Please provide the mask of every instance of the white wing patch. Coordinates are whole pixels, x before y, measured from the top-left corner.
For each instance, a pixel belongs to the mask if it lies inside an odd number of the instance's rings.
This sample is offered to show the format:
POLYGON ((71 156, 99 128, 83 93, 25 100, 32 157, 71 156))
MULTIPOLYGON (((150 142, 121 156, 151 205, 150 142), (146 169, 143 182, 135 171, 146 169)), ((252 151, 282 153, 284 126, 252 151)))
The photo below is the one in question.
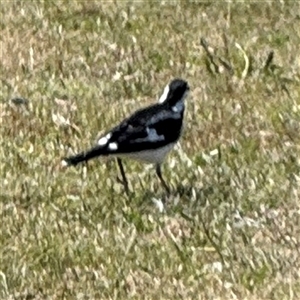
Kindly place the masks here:
POLYGON ((156 130, 153 128, 151 128, 147 127, 146 129, 148 136, 147 135, 147 140, 152 141, 161 141, 165 139, 164 136, 165 135, 158 135, 156 130))
POLYGON ((107 135, 103 137, 98 140, 98 144, 99 146, 103 146, 106 145, 111 137, 111 133, 108 133, 107 135))
POLYGON ((158 101, 159 103, 163 103, 167 98, 169 91, 169 85, 166 85, 165 89, 164 87, 164 91, 163 93, 160 97, 158 101))
POLYGON ((114 151, 118 149, 118 146, 116 142, 113 142, 109 144, 108 147, 110 150, 114 151))

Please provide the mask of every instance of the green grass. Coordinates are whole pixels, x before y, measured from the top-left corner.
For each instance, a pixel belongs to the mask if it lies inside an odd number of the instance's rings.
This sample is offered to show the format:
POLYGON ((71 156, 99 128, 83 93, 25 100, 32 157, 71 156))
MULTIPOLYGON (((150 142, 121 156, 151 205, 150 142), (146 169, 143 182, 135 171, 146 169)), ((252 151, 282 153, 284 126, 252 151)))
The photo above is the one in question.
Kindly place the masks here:
POLYGON ((0 68, 1 172, 0 299, 286 299, 300 299, 300 201, 300 60, 299 56, 300 34, 299 2, 278 1, 263 3, 224 3, 181 1, 144 2, 56 1, 2 1, 0 20, 1 61, 0 68), (187 101, 186 124, 180 148, 173 151, 163 169, 165 177, 172 188, 165 213, 159 213, 152 200, 167 198, 152 169, 131 161, 124 161, 132 193, 127 197, 122 186, 116 182, 117 167, 113 158, 98 159, 78 168, 62 169, 59 162, 63 156, 89 147, 97 136, 134 110, 156 101, 165 86, 173 77, 184 77, 191 85, 191 93, 187 101), (28 105, 17 105, 11 100, 16 97, 27 98, 28 105), (201 45, 200 38, 205 38, 208 49, 201 45))

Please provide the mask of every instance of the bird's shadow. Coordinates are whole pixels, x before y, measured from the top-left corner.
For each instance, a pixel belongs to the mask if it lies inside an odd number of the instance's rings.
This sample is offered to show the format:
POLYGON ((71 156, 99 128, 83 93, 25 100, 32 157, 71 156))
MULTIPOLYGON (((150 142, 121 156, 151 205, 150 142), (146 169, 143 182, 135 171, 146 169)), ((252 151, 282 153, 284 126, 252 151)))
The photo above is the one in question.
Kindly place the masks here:
POLYGON ((158 206, 155 205, 156 201, 161 202, 167 211, 181 209, 190 207, 196 205, 200 205, 205 204, 207 198, 216 192, 213 186, 210 186, 201 188, 191 184, 189 185, 184 185, 180 183, 172 187, 170 193, 163 190, 158 190, 156 191, 147 189, 143 189, 142 193, 138 193, 134 191, 128 192, 127 197, 128 205, 132 205, 132 201, 135 201, 135 204, 142 212, 151 211, 153 212, 153 207, 158 206))

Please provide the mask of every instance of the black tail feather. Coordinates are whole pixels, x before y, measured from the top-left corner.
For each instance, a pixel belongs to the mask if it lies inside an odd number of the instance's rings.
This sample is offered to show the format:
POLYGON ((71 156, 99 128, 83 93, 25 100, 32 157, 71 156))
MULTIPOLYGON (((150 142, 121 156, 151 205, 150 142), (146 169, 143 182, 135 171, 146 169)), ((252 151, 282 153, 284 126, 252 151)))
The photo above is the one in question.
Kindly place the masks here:
POLYGON ((63 159, 64 162, 69 166, 75 166, 78 164, 89 160, 102 155, 103 156, 107 155, 106 147, 101 146, 97 146, 85 152, 82 152, 76 155, 64 158, 63 159))

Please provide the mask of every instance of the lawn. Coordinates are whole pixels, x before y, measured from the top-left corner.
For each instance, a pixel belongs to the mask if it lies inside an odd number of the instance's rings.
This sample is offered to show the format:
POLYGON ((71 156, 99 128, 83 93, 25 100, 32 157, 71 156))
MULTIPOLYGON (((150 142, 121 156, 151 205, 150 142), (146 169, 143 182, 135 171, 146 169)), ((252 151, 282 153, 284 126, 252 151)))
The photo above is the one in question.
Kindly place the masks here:
POLYGON ((0 299, 250 299, 300 299, 300 3, 295 1, 249 2, 151 1, 2 1, 0 20, 0 124, 1 142, 0 155, 1 177, 0 210, 2 218, 0 236, 0 299), (185 125, 182 139, 163 165, 163 173, 172 190, 168 197, 160 184, 153 167, 124 159, 130 192, 127 196, 118 180, 118 168, 114 158, 99 158, 79 167, 66 169, 61 167, 61 158, 92 146, 97 137, 132 112, 157 101, 166 84, 176 76, 189 81, 191 92, 186 102, 185 125), (160 201, 166 201, 164 212, 158 210, 160 201))

